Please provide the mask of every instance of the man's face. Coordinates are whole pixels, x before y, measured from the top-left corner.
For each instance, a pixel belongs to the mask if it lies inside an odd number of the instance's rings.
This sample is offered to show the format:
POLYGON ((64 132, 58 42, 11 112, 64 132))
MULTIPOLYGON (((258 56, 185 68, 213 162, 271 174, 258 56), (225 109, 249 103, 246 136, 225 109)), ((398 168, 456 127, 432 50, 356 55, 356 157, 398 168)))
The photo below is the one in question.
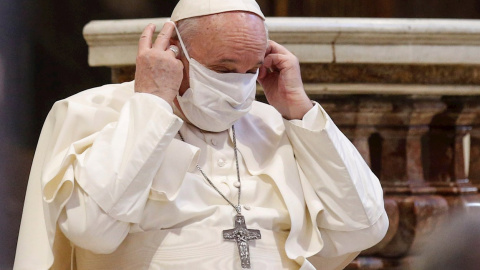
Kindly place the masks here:
MULTIPOLYGON (((200 27, 200 31, 191 39, 189 51, 189 55, 203 65, 211 70, 221 73, 256 73, 259 67, 262 65, 267 47, 267 39, 263 20, 256 15, 244 12, 229 12, 210 16, 208 16, 201 20, 200 27)), ((180 92, 181 96, 189 87, 189 65, 184 55, 181 60, 184 64, 184 78, 180 92)))

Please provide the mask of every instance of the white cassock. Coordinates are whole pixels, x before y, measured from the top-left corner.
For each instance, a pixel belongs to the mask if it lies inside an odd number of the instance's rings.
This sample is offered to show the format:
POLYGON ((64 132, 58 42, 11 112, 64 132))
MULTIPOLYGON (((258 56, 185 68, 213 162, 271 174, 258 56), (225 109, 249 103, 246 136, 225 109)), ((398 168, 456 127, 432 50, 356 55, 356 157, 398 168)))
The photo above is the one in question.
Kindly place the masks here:
MULTIPOLYGON (((198 163, 219 189, 233 202, 237 202, 236 171, 231 130, 218 133, 204 132, 183 121, 163 99, 149 94, 134 93, 133 82, 90 89, 56 103, 47 117, 36 152, 29 181, 14 269, 68 269, 72 265, 78 269, 241 269, 236 243, 223 240, 222 231, 233 227, 234 210, 204 179, 194 165, 198 163), (183 143, 178 136, 179 130, 186 139, 183 143)), ((388 219, 384 209, 382 189, 379 182, 350 141, 342 134, 318 104, 300 120, 286 121, 272 106, 255 102, 250 112, 235 123, 242 188, 241 200, 247 228, 261 230, 262 240, 249 241, 252 269, 342 269, 362 250, 370 247, 382 239, 388 227, 388 219)))

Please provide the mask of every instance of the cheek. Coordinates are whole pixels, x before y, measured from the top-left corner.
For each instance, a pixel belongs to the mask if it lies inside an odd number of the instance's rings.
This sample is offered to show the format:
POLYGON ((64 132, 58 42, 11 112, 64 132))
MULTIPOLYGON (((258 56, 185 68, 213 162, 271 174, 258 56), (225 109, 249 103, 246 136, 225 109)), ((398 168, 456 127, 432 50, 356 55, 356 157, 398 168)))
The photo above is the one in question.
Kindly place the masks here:
POLYGON ((183 73, 183 77, 181 85, 179 91, 181 97, 190 86, 189 83, 189 62, 183 56, 181 60, 184 66, 183 73))

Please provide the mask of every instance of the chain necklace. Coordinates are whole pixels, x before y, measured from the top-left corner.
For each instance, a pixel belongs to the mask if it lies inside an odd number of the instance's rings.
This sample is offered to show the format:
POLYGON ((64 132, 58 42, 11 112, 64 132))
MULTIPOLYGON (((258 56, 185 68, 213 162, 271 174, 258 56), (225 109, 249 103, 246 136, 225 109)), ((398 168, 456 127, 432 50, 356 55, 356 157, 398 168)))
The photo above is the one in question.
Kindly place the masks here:
MULTIPOLYGON (((232 124, 233 143, 236 166, 238 186, 238 201, 237 205, 234 205, 213 183, 207 176, 199 165, 197 163, 196 167, 200 172, 205 179, 214 190, 226 200, 234 209, 238 213, 235 217, 234 222, 235 227, 232 229, 223 231, 223 236, 225 240, 231 240, 236 241, 240 257, 241 265, 243 269, 250 269, 250 260, 249 245, 248 241, 254 240, 261 239, 261 234, 259 230, 247 229, 244 216, 241 213, 241 182, 239 170, 239 164, 238 160, 235 130, 234 126, 232 124)), ((182 141, 185 142, 184 138, 179 130, 178 133, 182 141)))

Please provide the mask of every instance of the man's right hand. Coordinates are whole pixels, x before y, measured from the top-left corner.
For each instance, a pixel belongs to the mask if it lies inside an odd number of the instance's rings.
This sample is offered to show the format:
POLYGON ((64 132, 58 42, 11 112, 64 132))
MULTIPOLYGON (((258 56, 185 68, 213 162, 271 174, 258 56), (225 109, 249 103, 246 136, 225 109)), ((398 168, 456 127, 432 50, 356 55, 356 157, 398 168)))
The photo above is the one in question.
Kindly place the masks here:
POLYGON ((177 95, 183 78, 183 71, 184 67, 181 61, 177 59, 175 53, 169 49, 170 41, 173 32, 175 28, 173 22, 166 22, 163 27, 154 43, 152 38, 155 30, 155 25, 149 24, 144 30, 140 39, 138 53, 136 60, 135 87, 135 92, 144 93, 148 93, 156 95, 162 98, 172 105, 174 99, 177 95))

